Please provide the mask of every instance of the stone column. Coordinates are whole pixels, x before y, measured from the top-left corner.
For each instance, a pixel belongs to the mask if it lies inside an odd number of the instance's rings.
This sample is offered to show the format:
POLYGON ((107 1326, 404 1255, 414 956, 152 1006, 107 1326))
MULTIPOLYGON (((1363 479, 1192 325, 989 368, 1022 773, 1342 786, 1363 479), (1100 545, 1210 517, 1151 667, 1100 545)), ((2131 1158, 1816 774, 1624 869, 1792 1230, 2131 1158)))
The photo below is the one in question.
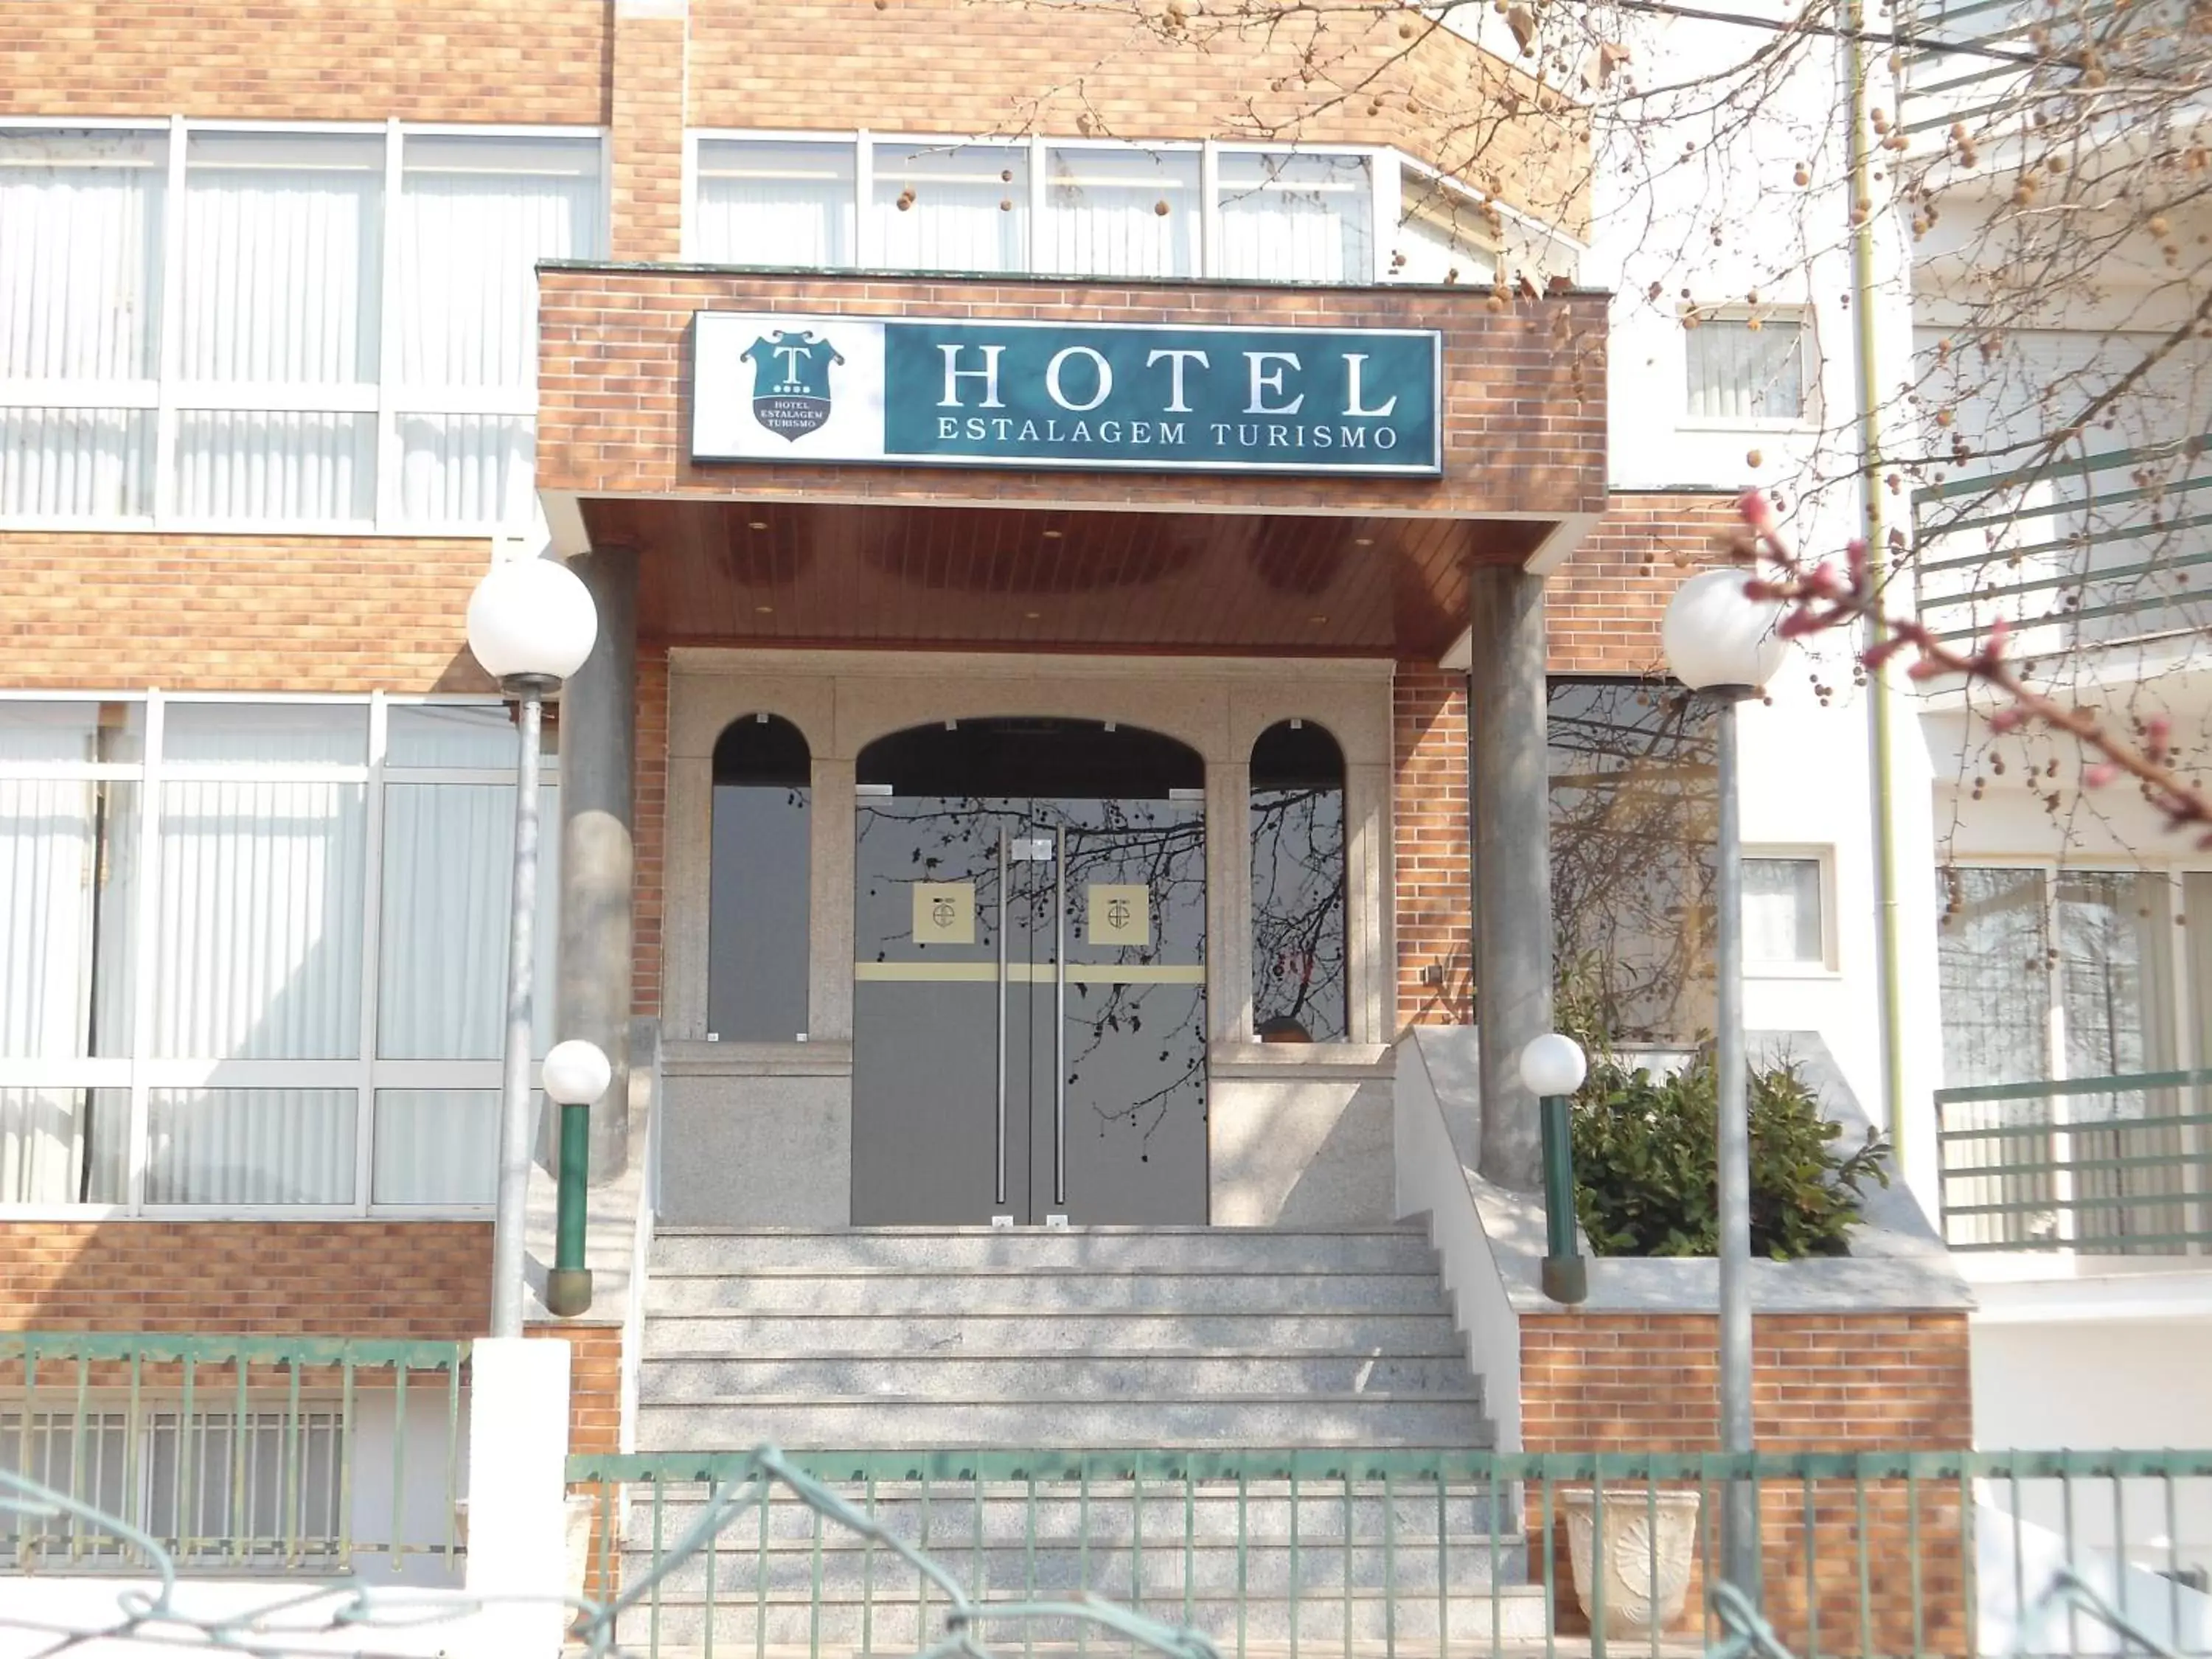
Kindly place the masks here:
POLYGON ((591 1116, 590 1179, 594 1185, 613 1179, 626 1168, 633 945, 634 809, 638 554, 632 549, 593 550, 569 562, 592 594, 599 618, 597 640, 587 662, 565 684, 560 715, 561 880, 556 1038, 586 1038, 603 1048, 613 1066, 613 1081, 591 1116))
POLYGON ((1518 1057, 1526 1042, 1552 1027, 1553 942, 1547 776, 1546 637, 1543 580, 1508 565, 1471 571, 1471 654, 1468 702, 1474 927, 1475 1018, 1480 1035, 1481 1085, 1480 1171, 1487 1179, 1531 1191, 1540 1184, 1541 1159, 1536 1102, 1519 1081, 1518 1057))

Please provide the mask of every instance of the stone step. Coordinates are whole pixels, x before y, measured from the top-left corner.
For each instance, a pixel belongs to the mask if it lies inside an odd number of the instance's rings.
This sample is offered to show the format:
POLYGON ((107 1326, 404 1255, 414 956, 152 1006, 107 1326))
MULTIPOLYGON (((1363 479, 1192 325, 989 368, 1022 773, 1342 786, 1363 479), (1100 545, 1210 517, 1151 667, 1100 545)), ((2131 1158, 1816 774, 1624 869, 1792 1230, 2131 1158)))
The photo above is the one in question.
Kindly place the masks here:
POLYGON ((1486 1448, 1494 1443, 1479 1393, 1405 1396, 1388 1395, 1234 1395, 1114 1401, 1030 1399, 711 1397, 672 1404, 642 1401, 638 1413, 638 1449, 714 1452, 770 1443, 793 1448, 901 1449, 915 1446, 1188 1447, 1261 1445, 1486 1448))
POLYGON ((1062 1310, 1050 1316, 811 1313, 659 1312, 645 1326, 645 1357, 906 1354, 1093 1353, 1105 1355, 1214 1351, 1266 1352, 1274 1355, 1462 1352, 1462 1341, 1445 1312, 1377 1314, 1350 1309, 1333 1311, 1194 1313, 1062 1310))
POLYGON ((933 1397, 984 1401, 1047 1397, 1096 1401, 1217 1395, 1474 1395, 1478 1389, 1459 1352, 1283 1356, 1262 1352, 1063 1356, 1019 1353, 861 1357, 651 1357, 643 1362, 640 1375, 641 1399, 655 1405, 719 1397, 806 1397, 847 1400, 933 1397))
POLYGON ((1142 1271, 1434 1272, 1434 1258, 1425 1232, 1404 1228, 1290 1231, 1256 1228, 861 1229, 811 1231, 663 1227, 656 1231, 653 1258, 653 1273, 863 1272, 872 1270, 963 1272, 991 1267, 1039 1271, 1142 1271))
MULTIPOLYGON (((979 1529, 973 1483, 949 1479, 931 1484, 927 1505, 918 1482, 878 1480, 872 1496, 849 1483, 837 1482, 838 1493, 896 1537, 919 1540, 924 1530, 943 1547, 970 1547, 979 1536, 987 1547, 1066 1543, 1086 1535, 1097 1540, 1133 1539, 1139 1530, 1133 1488, 1127 1480, 1096 1481, 1085 1495, 1062 1479, 1040 1484, 1032 1510, 1024 1484, 986 1482, 979 1529)), ((1356 1482, 1348 1505, 1340 1484, 1317 1480, 1304 1483, 1296 1501, 1297 1528, 1303 1547, 1340 1547, 1348 1524, 1354 1545, 1383 1537, 1386 1515, 1405 1547, 1432 1547, 1440 1529, 1449 1538, 1500 1539, 1507 1548, 1520 1547, 1509 1534, 1519 1520, 1508 1485, 1501 1499, 1484 1483, 1453 1483, 1443 1494, 1441 1512, 1435 1488, 1408 1480, 1386 1496, 1374 1481, 1356 1482)), ((1143 1484, 1141 1531, 1153 1547, 1180 1547, 1186 1533, 1202 1545, 1233 1545, 1238 1537, 1288 1542, 1294 1512, 1288 1484, 1281 1480, 1249 1481, 1241 1497, 1232 1482, 1201 1481, 1186 1497, 1180 1482, 1163 1480, 1143 1484)), ((704 1488, 697 1483, 670 1483, 664 1486, 658 1527, 664 1548, 685 1534, 704 1512, 704 1488)), ((791 1497, 780 1495, 771 1508, 768 1548, 811 1551, 816 1534, 815 1511, 791 1497)), ((649 1549, 654 1522, 644 1488, 631 1487, 633 1502, 624 1534, 629 1547, 649 1549)), ((731 1547, 750 1551, 759 1540, 757 1514, 748 1511, 725 1524, 731 1547)), ((821 1528, 825 1543, 859 1549, 858 1535, 826 1518, 821 1528)))
POLYGON ((1399 1273, 1340 1273, 1107 1272, 1037 1273, 994 1267, 958 1273, 884 1272, 844 1274, 790 1272, 747 1275, 659 1273, 651 1280, 647 1314, 720 1310, 767 1313, 866 1313, 923 1316, 953 1314, 1034 1315, 1066 1310, 1117 1310, 1173 1314, 1271 1312, 1296 1316, 1304 1310, 1426 1314, 1444 1311, 1442 1287, 1434 1270, 1399 1273))
MULTIPOLYGON (((869 1607, 850 1601, 760 1605, 749 1596, 718 1602, 712 1612, 713 1650, 725 1658, 781 1648, 823 1654, 911 1655, 946 1635, 945 1603, 933 1593, 925 1613, 912 1599, 878 1600, 869 1607)), ((1393 1653, 1399 1659, 1486 1648, 1492 1643, 1539 1644, 1545 1638, 1545 1592, 1540 1585, 1499 1585, 1495 1591, 1442 1598, 1432 1596, 1387 1595, 1379 1589, 1356 1591, 1349 1601, 1349 1638, 1358 1653, 1393 1653)), ((1334 1594, 1288 1600, 1251 1597, 1243 1601, 1195 1598, 1188 1609, 1179 1599, 1144 1601, 1139 1610, 1164 1624, 1190 1626, 1211 1637, 1222 1654, 1234 1655, 1243 1643, 1282 1650, 1295 1632, 1301 1648, 1316 1659, 1345 1652, 1347 1601, 1334 1594)), ((654 1632, 657 1659, 687 1659, 704 1653, 709 1613, 702 1602, 664 1595, 658 1611, 644 1602, 623 1617, 616 1634, 623 1645, 642 1650, 654 1632)), ((982 1643, 994 1653, 1021 1651, 1025 1635, 1037 1644, 1072 1645, 1077 1636, 1074 1620, 1046 1618, 1024 1621, 990 1619, 979 1619, 982 1643)), ((1128 1641, 1094 1624, 1088 1626, 1088 1652, 1100 1657, 1128 1653, 1128 1641)))

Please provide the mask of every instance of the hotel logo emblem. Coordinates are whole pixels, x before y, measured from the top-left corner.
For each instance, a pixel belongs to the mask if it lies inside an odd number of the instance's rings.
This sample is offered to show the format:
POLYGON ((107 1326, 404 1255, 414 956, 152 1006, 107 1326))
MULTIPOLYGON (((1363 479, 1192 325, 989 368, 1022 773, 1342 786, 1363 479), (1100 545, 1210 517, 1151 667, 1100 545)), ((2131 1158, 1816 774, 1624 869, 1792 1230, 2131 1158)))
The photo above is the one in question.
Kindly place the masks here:
POLYGON ((833 365, 842 366, 846 361, 828 340, 808 329, 794 332, 779 329, 758 337, 739 356, 739 362, 750 362, 756 368, 752 412, 761 426, 792 442, 822 426, 833 410, 829 374, 833 365))

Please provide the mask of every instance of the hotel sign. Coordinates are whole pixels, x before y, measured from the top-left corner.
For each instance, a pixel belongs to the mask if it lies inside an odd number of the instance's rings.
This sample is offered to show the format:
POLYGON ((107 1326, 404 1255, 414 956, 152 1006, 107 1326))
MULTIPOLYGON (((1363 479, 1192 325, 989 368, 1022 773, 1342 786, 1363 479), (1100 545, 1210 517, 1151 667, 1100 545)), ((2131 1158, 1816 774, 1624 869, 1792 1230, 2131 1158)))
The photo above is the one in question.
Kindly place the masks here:
POLYGON ((692 459, 702 461, 975 465, 1019 468, 1433 476, 1440 472, 1440 336, 1433 331, 1272 329, 886 319, 812 314, 701 312, 695 319, 692 459))

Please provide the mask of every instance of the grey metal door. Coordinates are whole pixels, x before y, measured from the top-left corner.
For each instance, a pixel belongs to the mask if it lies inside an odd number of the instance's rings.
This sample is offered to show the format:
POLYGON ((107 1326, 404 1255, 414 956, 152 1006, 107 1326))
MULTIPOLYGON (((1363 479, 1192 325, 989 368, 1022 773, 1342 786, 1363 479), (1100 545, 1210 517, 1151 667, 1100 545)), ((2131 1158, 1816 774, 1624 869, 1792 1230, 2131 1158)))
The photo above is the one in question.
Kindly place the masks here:
MULTIPOLYGON (((1206 1219, 1203 816, 1197 787, 1158 787, 1156 795, 935 793, 864 782, 856 805, 853 1215, 856 1224, 1201 1223, 1206 1219)), ((1063 721, 1070 741, 1097 729, 1063 721)))

